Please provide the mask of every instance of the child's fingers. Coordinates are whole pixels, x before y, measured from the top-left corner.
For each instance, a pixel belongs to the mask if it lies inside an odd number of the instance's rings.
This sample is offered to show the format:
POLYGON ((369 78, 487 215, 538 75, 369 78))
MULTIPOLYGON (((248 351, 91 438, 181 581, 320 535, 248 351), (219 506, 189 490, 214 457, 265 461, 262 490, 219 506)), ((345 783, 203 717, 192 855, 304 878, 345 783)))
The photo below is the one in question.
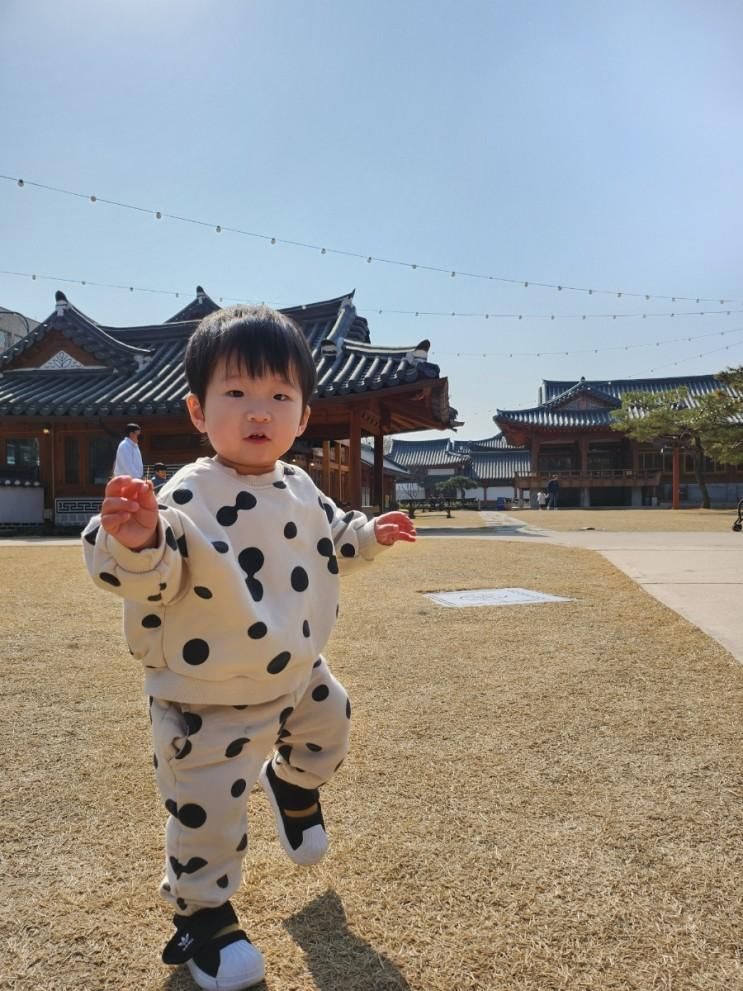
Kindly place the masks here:
POLYGON ((114 514, 124 512, 131 514, 138 512, 140 508, 140 503, 130 498, 122 497, 114 497, 110 496, 104 499, 101 509, 101 515, 114 514))

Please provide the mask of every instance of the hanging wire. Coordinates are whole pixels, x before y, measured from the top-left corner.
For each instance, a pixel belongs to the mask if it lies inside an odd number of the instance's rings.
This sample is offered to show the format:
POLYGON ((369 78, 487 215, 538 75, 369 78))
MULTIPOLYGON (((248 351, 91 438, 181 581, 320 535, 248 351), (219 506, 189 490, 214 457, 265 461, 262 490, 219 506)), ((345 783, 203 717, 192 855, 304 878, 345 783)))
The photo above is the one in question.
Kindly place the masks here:
POLYGON ((668 295, 656 293, 566 285, 561 283, 549 282, 464 271, 449 266, 443 267, 376 256, 367 252, 357 252, 324 246, 314 243, 296 241, 271 235, 161 211, 115 200, 21 178, 0 174, 0 180, 14 183, 21 189, 30 187, 77 198, 150 215, 158 219, 167 219, 213 229, 218 233, 226 232, 266 241, 273 245, 281 244, 319 252, 323 255, 330 254, 360 259, 368 263, 372 262, 447 275, 520 286, 526 288, 535 287, 580 293, 610 295, 620 298, 624 297, 688 302, 716 302, 723 306, 727 303, 743 303, 741 299, 719 298, 685 295, 668 295))
MULTIPOLYGON (((358 308, 358 312, 381 315, 405 315, 417 317, 442 317, 450 319, 472 318, 500 320, 579 320, 644 318, 670 318, 690 316, 697 317, 720 316, 728 317, 743 313, 742 309, 637 313, 567 314, 475 312, 408 310, 387 308, 370 307, 358 308)), ((0 270, 0 275, 58 282, 80 285, 178 297, 188 295, 188 291, 108 283, 90 280, 8 270, 0 270)), ((232 296, 218 296, 219 302, 245 303, 255 303, 260 301, 232 296)), ((277 301, 269 301, 271 305, 279 305, 277 301)))

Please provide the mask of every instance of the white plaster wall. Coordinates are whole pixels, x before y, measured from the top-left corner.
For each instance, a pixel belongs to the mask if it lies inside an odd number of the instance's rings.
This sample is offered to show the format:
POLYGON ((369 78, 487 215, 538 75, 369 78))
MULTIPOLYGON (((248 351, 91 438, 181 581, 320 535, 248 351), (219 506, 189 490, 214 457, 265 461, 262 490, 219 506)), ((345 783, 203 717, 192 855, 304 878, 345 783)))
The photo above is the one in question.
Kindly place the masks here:
POLYGON ((44 497, 43 488, 39 487, 9 486, 0 486, 0 523, 42 523, 44 519, 44 497))

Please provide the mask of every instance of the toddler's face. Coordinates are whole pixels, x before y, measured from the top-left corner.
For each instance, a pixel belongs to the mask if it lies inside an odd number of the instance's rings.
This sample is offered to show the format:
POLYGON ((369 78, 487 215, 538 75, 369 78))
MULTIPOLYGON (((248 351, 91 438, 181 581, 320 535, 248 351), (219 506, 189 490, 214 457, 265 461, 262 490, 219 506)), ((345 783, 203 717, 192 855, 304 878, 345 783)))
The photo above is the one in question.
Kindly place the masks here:
POLYGON ((228 366, 222 358, 215 368, 207 388, 203 406, 194 394, 188 394, 187 405, 192 421, 199 431, 207 434, 221 462, 233 468, 241 474, 263 474, 273 470, 276 460, 284 454, 306 427, 310 410, 303 403, 301 390, 292 379, 272 374, 257 378, 250 377, 244 368, 234 365, 228 366))

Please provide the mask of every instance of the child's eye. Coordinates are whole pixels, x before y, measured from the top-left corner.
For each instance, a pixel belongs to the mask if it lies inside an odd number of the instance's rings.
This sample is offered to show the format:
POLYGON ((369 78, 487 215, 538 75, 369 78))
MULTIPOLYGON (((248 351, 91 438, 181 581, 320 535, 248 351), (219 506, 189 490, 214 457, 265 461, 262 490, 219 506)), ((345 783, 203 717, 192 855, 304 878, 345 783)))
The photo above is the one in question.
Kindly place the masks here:
POLYGON ((279 393, 274 395, 273 399, 280 401, 287 401, 291 398, 286 394, 282 393, 279 393))
POLYGON ((239 398, 243 396, 243 391, 238 389, 227 390, 226 394, 228 397, 235 398, 239 398))

